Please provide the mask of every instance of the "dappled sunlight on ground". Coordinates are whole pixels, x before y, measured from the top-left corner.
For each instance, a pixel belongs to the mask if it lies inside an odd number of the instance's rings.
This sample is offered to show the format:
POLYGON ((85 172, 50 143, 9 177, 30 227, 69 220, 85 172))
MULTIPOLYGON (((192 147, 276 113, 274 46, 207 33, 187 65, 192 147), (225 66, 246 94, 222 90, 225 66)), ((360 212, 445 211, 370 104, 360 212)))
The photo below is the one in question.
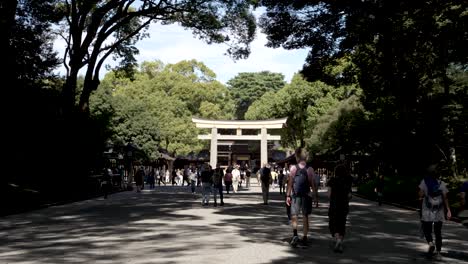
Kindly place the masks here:
MULTIPOLYGON (((157 187, 155 191, 146 191, 142 193, 128 192, 112 195, 109 200, 97 199, 49 208, 28 213, 0 218, 0 263, 149 263, 349 263, 425 263, 424 254, 427 245, 419 237, 419 224, 417 213, 388 206, 377 207, 375 203, 354 197, 351 204, 345 248, 345 254, 334 254, 330 248, 331 237, 328 231, 326 194, 322 193, 319 208, 314 208, 310 218, 311 228, 309 235, 311 243, 308 249, 291 249, 287 243, 293 231, 287 223, 284 198, 274 191, 269 206, 263 205, 258 187, 226 196, 224 207, 201 207, 199 195, 191 195, 186 187, 157 187)), ((444 254, 447 263, 462 263, 468 260, 468 248, 466 239, 468 231, 457 224, 451 223, 444 226, 445 237, 444 254)))

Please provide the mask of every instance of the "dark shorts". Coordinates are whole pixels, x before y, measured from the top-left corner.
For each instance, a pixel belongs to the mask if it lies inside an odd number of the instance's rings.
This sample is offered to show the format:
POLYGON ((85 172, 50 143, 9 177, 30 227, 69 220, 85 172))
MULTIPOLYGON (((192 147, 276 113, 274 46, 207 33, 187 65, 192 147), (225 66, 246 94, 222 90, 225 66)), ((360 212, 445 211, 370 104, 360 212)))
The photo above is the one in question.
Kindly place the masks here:
POLYGON ((294 216, 298 216, 301 211, 303 216, 307 216, 311 214, 312 210, 312 198, 307 195, 303 197, 298 197, 292 196, 291 199, 291 215, 294 216))

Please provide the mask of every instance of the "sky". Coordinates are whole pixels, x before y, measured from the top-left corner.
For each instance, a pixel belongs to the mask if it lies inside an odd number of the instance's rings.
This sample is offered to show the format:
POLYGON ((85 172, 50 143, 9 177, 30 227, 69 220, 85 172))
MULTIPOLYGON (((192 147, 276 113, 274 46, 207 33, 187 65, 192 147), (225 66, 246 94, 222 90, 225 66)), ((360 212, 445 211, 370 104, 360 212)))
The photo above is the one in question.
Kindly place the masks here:
MULTIPOLYGON (((267 42, 266 35, 257 30, 257 34, 255 39, 251 44, 251 54, 247 59, 235 61, 225 54, 228 47, 222 44, 215 44, 209 45, 195 37, 190 30, 187 30, 178 25, 168 25, 152 24, 148 31, 150 37, 143 39, 135 45, 139 49, 140 53, 137 57, 138 62, 157 60, 158 59, 166 63, 176 63, 182 60, 188 60, 195 59, 204 63, 217 74, 217 79, 224 83, 241 72, 252 72, 267 71, 278 72, 284 74, 286 81, 290 81, 293 75, 301 69, 305 61, 307 54, 307 50, 303 49, 297 50, 286 50, 282 48, 273 49, 264 46, 267 42)), ((62 55, 64 50, 64 43, 62 39, 57 39, 54 44, 55 49, 62 55)), ((62 74, 65 72, 62 65, 57 71, 62 74)), ((106 72, 104 66, 101 70, 101 78, 106 72)), ((105 62, 112 65, 112 59, 110 58, 105 62)))

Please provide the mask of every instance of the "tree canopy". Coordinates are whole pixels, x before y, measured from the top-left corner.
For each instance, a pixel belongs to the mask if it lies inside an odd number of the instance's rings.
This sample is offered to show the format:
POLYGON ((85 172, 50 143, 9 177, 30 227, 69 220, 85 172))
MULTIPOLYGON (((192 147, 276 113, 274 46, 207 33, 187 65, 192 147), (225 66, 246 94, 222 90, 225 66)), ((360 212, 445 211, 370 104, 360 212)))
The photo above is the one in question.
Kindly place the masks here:
POLYGON ((199 131, 191 121, 192 116, 219 119, 232 119, 234 112, 234 104, 226 87, 216 80, 216 74, 200 62, 192 60, 171 64, 165 64, 160 61, 148 62, 143 62, 136 73, 133 81, 127 78, 120 77, 114 72, 108 73, 102 83, 102 87, 91 98, 91 109, 94 116, 110 114, 112 118, 111 124, 114 132, 113 140, 116 142, 136 144, 152 158, 158 158, 158 148, 164 148, 174 154, 186 154, 199 151, 204 147, 197 137, 199 131))
POLYGON ((383 156, 379 156, 383 162, 397 167, 402 174, 413 174, 419 169, 436 160, 445 159, 452 167, 452 172, 456 171, 456 159, 467 145, 467 141, 454 143, 467 129, 457 122, 463 115, 467 100, 467 90, 454 89, 455 78, 449 72, 456 67, 462 74, 466 73, 468 58, 467 45, 468 5, 467 1, 391 1, 387 0, 371 1, 287 1, 261 1, 267 11, 262 16, 259 23, 263 31, 267 34, 268 46, 275 47, 281 46, 287 49, 307 48, 311 50, 301 73, 310 81, 319 79, 334 85, 352 82, 354 76, 363 91, 360 101, 369 115, 375 136, 371 145, 380 147, 375 153, 387 153, 383 156), (339 64, 340 60, 351 62, 339 75, 332 75, 327 69, 339 64))
POLYGON ((313 130, 317 119, 331 108, 337 105, 339 101, 351 96, 357 88, 353 86, 345 86, 337 88, 318 81, 312 83, 305 80, 299 73, 292 78, 291 82, 278 91, 265 93, 261 98, 252 104, 245 115, 247 119, 263 119, 288 117, 286 128, 283 129, 282 138, 283 144, 292 148, 301 147, 305 147, 305 141, 308 136, 313 130))
POLYGON ((250 105, 258 99, 264 94, 268 92, 275 92, 282 88, 285 84, 284 75, 280 73, 275 73, 267 71, 260 72, 246 72, 240 73, 228 81, 227 84, 236 103, 236 117, 238 120, 242 120, 250 105))
POLYGON ((186 28, 191 29, 193 34, 209 43, 224 43, 228 45, 227 53, 234 58, 244 58, 250 53, 249 44, 254 38, 256 26, 254 17, 250 11, 251 1, 188 0, 164 1, 144 0, 140 1, 128 0, 108 0, 94 1, 69 0, 65 1, 57 1, 57 11, 63 14, 62 29, 62 37, 67 44, 64 56, 64 62, 67 72, 66 76, 67 80, 64 90, 64 95, 67 101, 67 108, 74 108, 78 73, 80 69, 85 68, 83 89, 80 94, 79 111, 87 111, 89 98, 92 91, 96 90, 99 84, 99 73, 106 59, 110 56, 121 62, 117 69, 126 74, 131 74, 136 63, 135 55, 139 52, 134 45, 138 40, 147 36, 145 30, 151 22, 165 25, 177 23, 186 28))

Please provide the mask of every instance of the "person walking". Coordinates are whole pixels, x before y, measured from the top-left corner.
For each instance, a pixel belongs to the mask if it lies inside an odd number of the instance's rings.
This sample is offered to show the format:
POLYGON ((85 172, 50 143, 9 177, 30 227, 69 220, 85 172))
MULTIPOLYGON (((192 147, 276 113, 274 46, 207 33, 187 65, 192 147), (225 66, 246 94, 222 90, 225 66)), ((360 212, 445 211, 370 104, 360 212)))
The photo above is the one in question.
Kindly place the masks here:
POLYGON ((182 187, 186 181, 188 187, 190 184, 189 175, 190 177, 190 167, 188 166, 186 166, 183 171, 182 187))
POLYGON ((107 165, 103 170, 103 175, 101 185, 102 189, 104 193, 104 199, 108 199, 108 195, 112 187, 111 179, 112 171, 107 165))
POLYGON ((232 171, 232 182, 233 192, 236 193, 238 192, 239 185, 240 179, 240 171, 238 165, 235 165, 233 170, 232 171))
POLYGON ((224 175, 223 169, 221 169, 219 164, 217 164, 215 169, 213 172, 213 191, 214 205, 216 208, 217 204, 217 195, 219 192, 220 200, 220 205, 223 206, 224 206, 223 195, 223 187, 222 183, 224 175))
POLYGON ((448 190, 445 182, 444 182, 439 179, 438 166, 435 163, 427 168, 427 174, 420 183, 419 188, 419 194, 422 199, 422 205, 421 218, 423 230, 428 246, 428 257, 432 258, 434 252, 436 249, 436 260, 441 260, 442 238, 442 226, 444 221, 451 218, 451 213, 447 196, 448 190), (434 230, 435 237, 435 246, 434 243, 432 234, 434 230))
POLYGON ((206 207, 209 203, 210 194, 212 191, 212 187, 213 183, 212 180, 213 172, 211 166, 207 165, 205 165, 202 172, 201 171, 202 190, 202 194, 203 198, 202 205, 206 207))
POLYGON ((171 173, 169 169, 165 169, 165 183, 170 183, 171 175, 171 173))
POLYGON ((177 173, 175 168, 173 168, 171 175, 172 186, 177 185, 177 173))
POLYGON ((159 175, 158 184, 160 187, 161 183, 162 182, 165 186, 166 184, 166 182, 164 178, 165 178, 165 172, 164 167, 159 169, 159 175))
POLYGON ((191 184, 191 190, 192 194, 195 194, 196 185, 197 177, 197 173, 196 168, 192 167, 189 172, 189 177, 191 184))
POLYGON ((227 194, 229 194, 230 189, 232 185, 232 169, 233 168, 229 167, 226 169, 226 173, 224 177, 224 181, 226 189, 227 194))
POLYGON ((285 185, 284 180, 285 182, 285 177, 284 170, 281 169, 279 170, 278 181, 280 194, 284 194, 285 192, 285 185))
POLYGON ((155 188, 156 172, 154 167, 151 167, 151 169, 148 176, 147 181, 147 182, 149 185, 150 189, 154 189, 155 188))
POLYGON ((143 183, 145 175, 144 168, 143 166, 140 166, 136 174, 135 175, 135 182, 138 194, 140 191, 141 193, 142 186, 143 188, 143 183))
POLYGON ((276 170, 277 169, 275 169, 271 171, 272 181, 272 190, 275 190, 276 186, 277 188, 278 182, 278 174, 276 170))
POLYGON ((261 171, 261 175, 260 180, 261 178, 262 193, 264 205, 268 205, 269 193, 269 188, 272 181, 272 178, 270 166, 267 162, 264 167, 263 167, 261 171))
POLYGON ((291 247, 296 247, 300 241, 306 247, 308 243, 309 219, 312 209, 312 200, 311 187, 315 194, 316 204, 318 204, 318 194, 314 179, 314 171, 312 167, 308 167, 306 162, 308 158, 308 154, 302 149, 297 149, 295 155, 296 155, 297 165, 291 167, 288 179, 287 198, 286 202, 291 208, 291 222, 293 230, 293 236, 290 242, 291 247), (299 240, 297 228, 298 224, 298 217, 302 210, 303 222, 303 237, 301 241, 299 240))
POLYGON ((376 183, 375 191, 377 195, 378 205, 381 206, 382 204, 383 197, 384 185, 384 177, 382 173, 377 180, 376 183))
POLYGON ((343 241, 345 233, 347 217, 349 210, 349 201, 351 198, 352 178, 346 165, 344 163, 339 165, 335 168, 334 177, 332 177, 328 183, 329 190, 328 192, 330 201, 328 214, 329 218, 329 229, 331 234, 334 239, 334 251, 338 253, 343 253, 343 241))
POLYGON ((251 172, 252 173, 248 165, 246 163, 245 167, 246 187, 247 189, 251 189, 250 188, 251 172))

